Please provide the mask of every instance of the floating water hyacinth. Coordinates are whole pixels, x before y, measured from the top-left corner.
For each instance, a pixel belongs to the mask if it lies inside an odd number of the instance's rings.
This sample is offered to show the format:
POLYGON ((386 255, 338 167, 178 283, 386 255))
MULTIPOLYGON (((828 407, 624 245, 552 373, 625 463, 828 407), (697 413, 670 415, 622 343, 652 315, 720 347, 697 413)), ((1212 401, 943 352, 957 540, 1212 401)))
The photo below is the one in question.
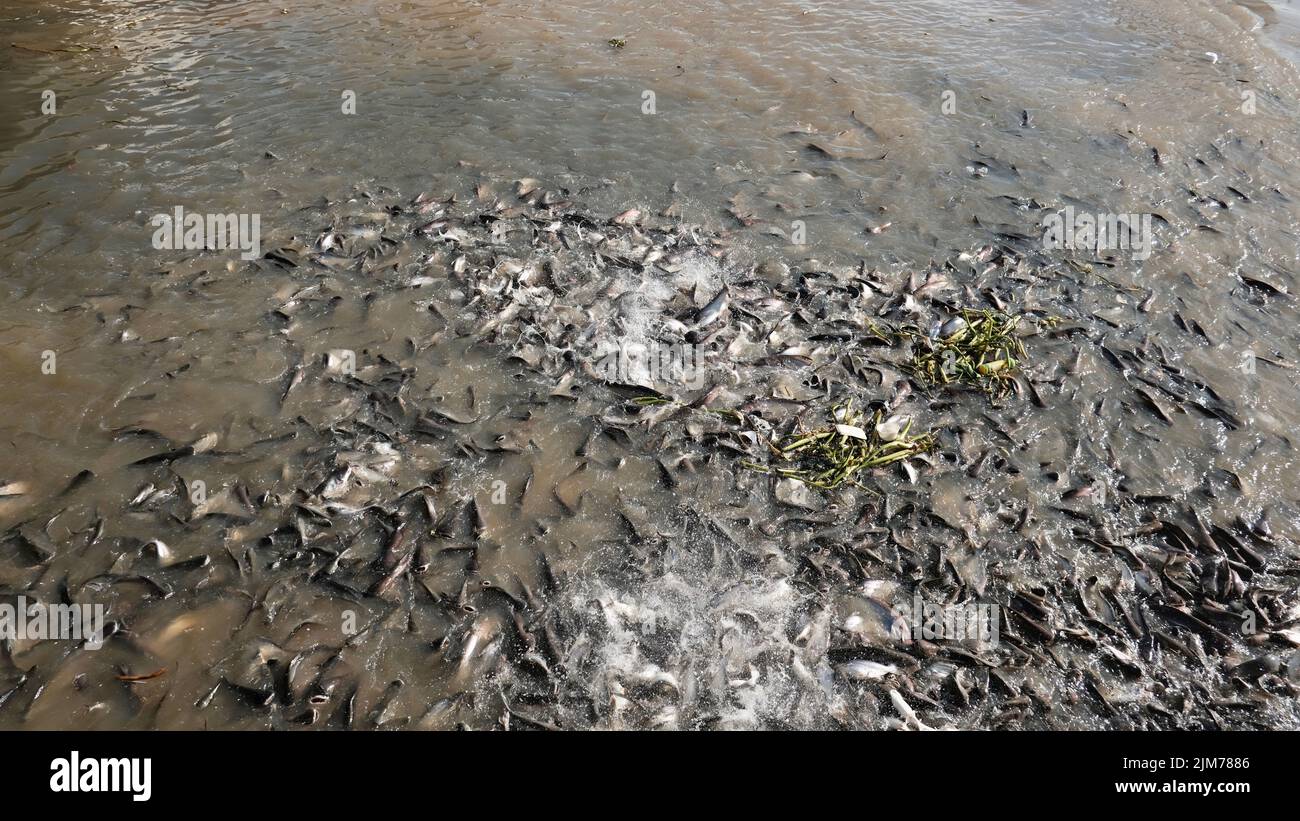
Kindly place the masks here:
POLYGON ((833 490, 847 481, 860 487, 855 477, 860 471, 900 462, 929 450, 935 442, 931 434, 910 435, 913 421, 906 417, 885 417, 879 411, 871 418, 854 414, 851 401, 832 409, 832 424, 814 431, 792 435, 785 444, 772 444, 772 449, 777 459, 796 463, 790 466, 770 465, 742 462, 744 468, 797 480, 811 486, 833 490))
POLYGON ((1014 375, 1027 354, 1016 332, 1022 317, 991 310, 962 309, 959 314, 925 332, 915 328, 903 328, 901 333, 912 338, 917 350, 908 366, 914 377, 930 385, 961 383, 977 385, 991 397, 1000 398, 1012 392, 1014 375))

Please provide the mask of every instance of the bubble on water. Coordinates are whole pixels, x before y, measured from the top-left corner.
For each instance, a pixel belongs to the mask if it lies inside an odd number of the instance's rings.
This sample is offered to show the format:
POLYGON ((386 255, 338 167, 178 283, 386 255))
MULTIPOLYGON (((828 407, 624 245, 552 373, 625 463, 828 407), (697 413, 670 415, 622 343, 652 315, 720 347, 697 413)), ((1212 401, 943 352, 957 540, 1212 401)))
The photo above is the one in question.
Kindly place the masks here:
POLYGON ((612 707, 601 723, 611 727, 647 727, 682 729, 703 726, 740 729, 779 726, 818 727, 826 723, 831 698, 830 669, 826 659, 830 621, 829 611, 809 611, 810 597, 790 582, 785 572, 769 565, 738 561, 720 545, 717 550, 706 540, 688 540, 673 549, 667 572, 633 581, 585 577, 569 593, 569 607, 586 615, 585 631, 596 644, 590 668, 583 675, 608 693, 612 707))

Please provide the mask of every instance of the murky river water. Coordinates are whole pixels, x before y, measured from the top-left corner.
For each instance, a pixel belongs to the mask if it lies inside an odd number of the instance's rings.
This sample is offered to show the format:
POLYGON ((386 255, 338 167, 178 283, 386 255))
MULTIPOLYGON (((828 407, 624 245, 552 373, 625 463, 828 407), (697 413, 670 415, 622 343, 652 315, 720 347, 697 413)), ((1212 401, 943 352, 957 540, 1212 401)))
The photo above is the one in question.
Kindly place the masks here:
POLYGON ((818 3, 8 2, 0 11, 0 479, 0 600, 103 603, 111 626, 103 649, 25 637, 0 645, 0 727, 871 727, 916 721, 964 727, 1296 727, 1299 563, 1296 283, 1300 182, 1300 16, 1286 3, 1019 0, 818 3), (773 497, 773 481, 738 465, 750 444, 707 406, 742 410, 753 433, 815 425, 848 396, 910 413, 939 439, 928 463, 872 473, 866 489, 820 493, 804 509, 773 497), (908 389, 890 352, 867 345, 865 317, 941 317, 962 305, 1052 315, 1063 322, 1028 339, 1023 389, 1009 399, 908 389), (658 338, 728 284, 732 302, 700 390, 657 388, 691 406, 659 420, 598 379, 575 339, 658 338), (887 627, 912 597, 994 602, 1007 614, 998 651, 890 639, 887 627), (1144 261, 1118 251, 1043 254, 1043 218, 1067 207, 1096 214, 1154 214, 1155 249, 1144 261), (236 250, 157 250, 151 217, 175 210, 260 215, 262 259, 247 263, 236 250), (641 260, 573 274, 594 231, 608 256, 641 260), (647 245, 666 248, 671 266, 646 263, 647 245))

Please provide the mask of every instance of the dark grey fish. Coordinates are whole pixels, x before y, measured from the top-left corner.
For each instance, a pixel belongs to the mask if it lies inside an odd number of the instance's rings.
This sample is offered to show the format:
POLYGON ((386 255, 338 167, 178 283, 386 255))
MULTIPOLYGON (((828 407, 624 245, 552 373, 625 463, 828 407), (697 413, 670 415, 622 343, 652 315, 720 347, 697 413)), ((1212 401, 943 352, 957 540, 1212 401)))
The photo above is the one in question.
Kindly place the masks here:
POLYGON ((58 495, 59 498, 72 492, 83 485, 95 476, 94 472, 86 469, 76 474, 69 483, 58 495))
POLYGON ((300 384, 305 376, 305 371, 301 363, 293 366, 289 377, 286 382, 286 386, 282 392, 280 399, 282 403, 286 400, 293 388, 300 384))

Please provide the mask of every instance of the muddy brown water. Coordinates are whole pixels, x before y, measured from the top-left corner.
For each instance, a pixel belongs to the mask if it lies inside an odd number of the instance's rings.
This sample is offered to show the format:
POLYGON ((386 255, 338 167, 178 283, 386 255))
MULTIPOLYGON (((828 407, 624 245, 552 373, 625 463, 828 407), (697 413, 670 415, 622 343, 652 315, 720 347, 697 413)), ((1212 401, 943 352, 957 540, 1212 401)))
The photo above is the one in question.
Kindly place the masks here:
MULTIPOLYGON (((114 631, 99 651, 68 641, 8 640, 0 651, 0 727, 892 727, 891 688, 934 727, 1297 727, 1297 308, 1297 16, 1289 4, 989 2, 688 4, 362 2, 9 3, 0 15, 0 442, 4 480, 24 492, 0 498, 0 598, 103 603, 114 631), (690 411, 653 426, 583 368, 581 349, 546 355, 559 329, 651 337, 728 282, 736 303, 711 351, 709 388, 761 419, 813 425, 843 396, 895 404, 941 434, 931 463, 873 474, 866 490, 820 494, 813 514, 778 504, 769 479, 741 469, 722 420, 690 411), (413 198, 445 199, 473 233, 499 204, 547 219, 570 208, 599 222, 636 207, 647 235, 708 237, 677 273, 609 268, 552 292, 565 320, 547 332, 515 318, 485 333, 488 277, 454 275, 455 244, 415 234, 413 198), (1040 401, 898 390, 891 355, 854 336, 838 346, 762 313, 765 292, 825 323, 893 312, 911 274, 947 264, 956 286, 938 300, 921 299, 926 319, 992 292, 1015 308, 1064 317, 1064 331, 1027 340, 1040 401), (843 630, 847 618, 925 596, 964 600, 974 591, 1006 609, 1002 648, 987 657, 843 630), (1153 254, 1038 255, 1043 216, 1067 206, 1097 213, 1158 213, 1153 254), (260 215, 262 252, 299 248, 298 265, 242 261, 237 251, 155 250, 150 217, 174 210, 260 215), (961 258, 984 247, 1014 248, 1024 268, 1005 279, 961 258), (311 248, 328 228, 361 230, 343 241, 362 264, 328 265, 311 248), (399 520, 407 520, 411 567, 377 595, 399 520), (348 461, 374 472, 325 507, 316 489, 348 461), (836 670, 859 657, 902 668, 879 681, 854 681, 836 670), (515 194, 524 177, 572 205, 534 209, 515 194), (809 363, 757 363, 784 345, 810 344, 809 363), (203 453, 134 464, 214 433, 203 453), (356 374, 330 372, 328 351, 354 351, 356 374), (855 375, 842 362, 849 352, 886 368, 855 375), (780 262, 791 271, 755 285, 754 267, 780 262), (1261 611, 1254 635, 1231 628, 1246 609, 1261 611), (571 371, 576 390, 552 394, 571 371)), ((527 262, 562 253, 545 232, 512 234, 492 253, 527 262)))

